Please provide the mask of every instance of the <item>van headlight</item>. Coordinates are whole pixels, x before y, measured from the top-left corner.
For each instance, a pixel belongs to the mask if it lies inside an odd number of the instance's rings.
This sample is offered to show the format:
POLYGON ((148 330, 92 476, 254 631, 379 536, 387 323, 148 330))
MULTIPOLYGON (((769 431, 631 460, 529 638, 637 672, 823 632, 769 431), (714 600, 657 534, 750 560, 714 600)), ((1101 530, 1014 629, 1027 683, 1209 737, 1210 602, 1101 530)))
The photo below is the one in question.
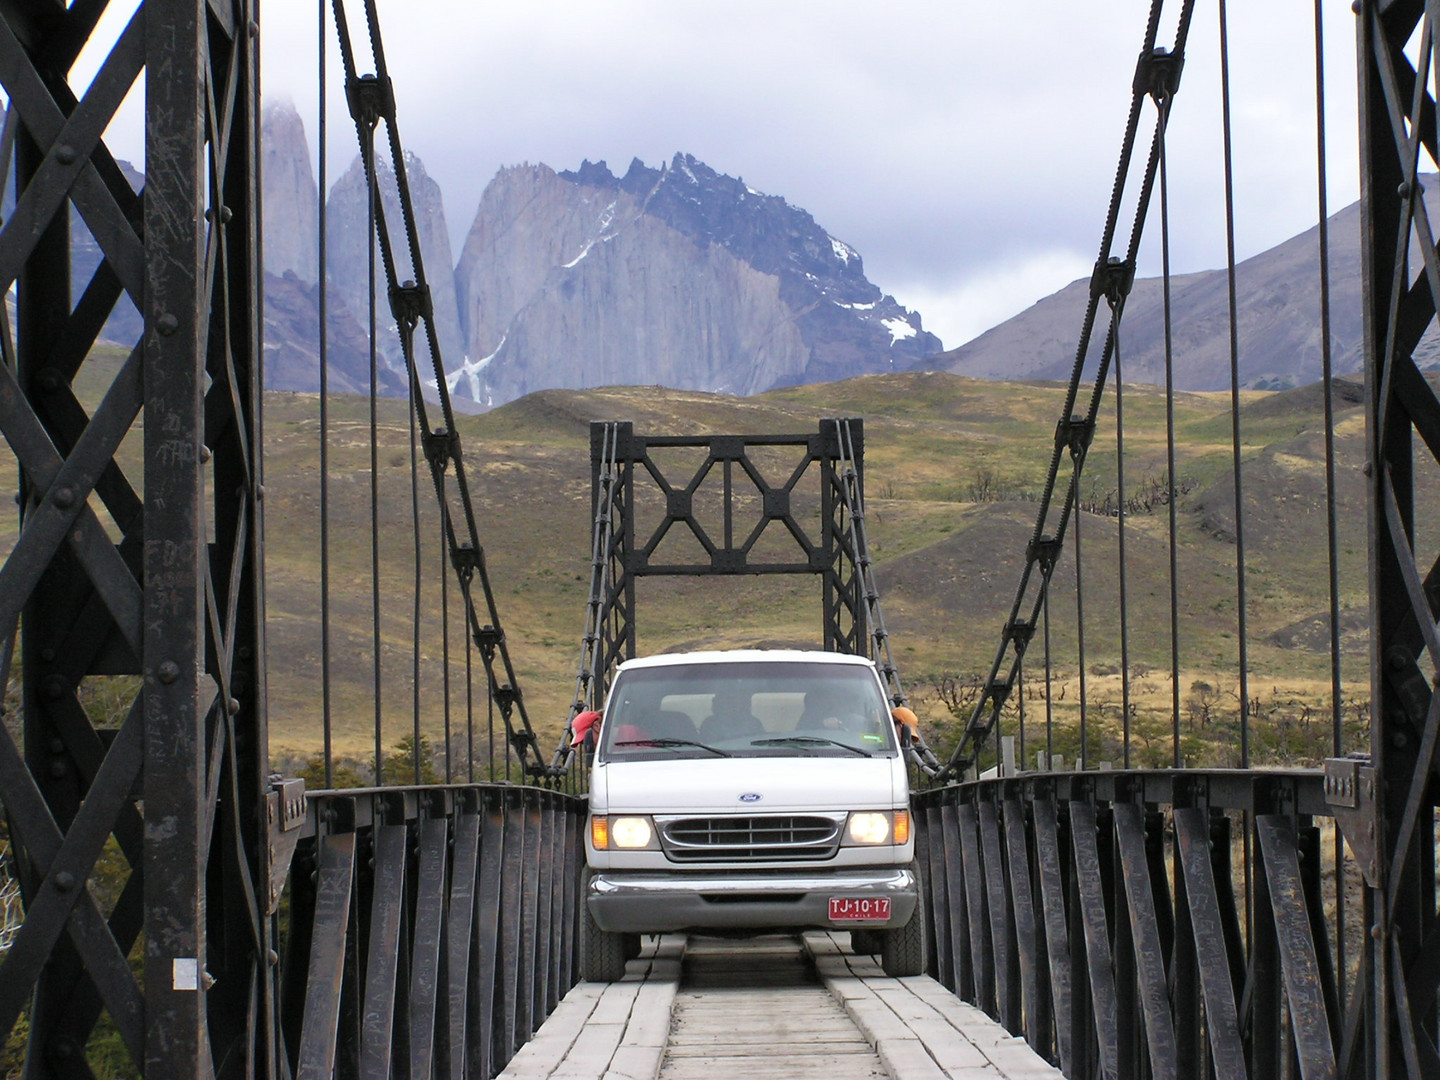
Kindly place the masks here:
POLYGON ((654 847, 655 836, 653 826, 648 817, 631 815, 623 816, 592 815, 590 823, 592 844, 598 850, 634 850, 654 847))
POLYGON ((890 812, 874 811, 852 812, 849 816, 846 831, 847 843, 852 845, 873 846, 885 844, 903 845, 909 842, 910 834, 910 818, 908 810, 890 812))

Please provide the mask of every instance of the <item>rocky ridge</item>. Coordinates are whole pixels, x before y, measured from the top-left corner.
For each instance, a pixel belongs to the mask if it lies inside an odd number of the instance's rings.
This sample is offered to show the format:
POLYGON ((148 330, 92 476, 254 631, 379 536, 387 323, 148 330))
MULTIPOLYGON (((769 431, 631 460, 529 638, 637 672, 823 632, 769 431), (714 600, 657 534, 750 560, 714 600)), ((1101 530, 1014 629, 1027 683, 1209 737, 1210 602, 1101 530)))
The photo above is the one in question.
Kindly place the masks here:
MULTIPOLYGON (((452 260, 442 192, 414 154, 405 162, 448 385, 461 404, 484 409, 539 389, 658 383, 673 387, 750 394, 783 385, 903 369, 942 347, 919 318, 866 279, 860 255, 780 197, 765 195, 685 154, 656 169, 635 160, 622 178, 591 161, 568 173, 533 164, 504 169, 488 184, 458 260, 452 260)), ((317 197, 303 124, 287 102, 266 106, 264 182, 267 380, 272 389, 318 389, 318 300, 314 209, 317 197)), ((335 184, 326 203, 332 385, 368 388, 368 195, 358 158, 335 184)), ((377 295, 377 345, 382 393, 403 393, 406 380, 387 299, 377 295)), ((412 278, 394 176, 383 161, 378 169, 381 208, 396 240, 397 277, 412 278)))

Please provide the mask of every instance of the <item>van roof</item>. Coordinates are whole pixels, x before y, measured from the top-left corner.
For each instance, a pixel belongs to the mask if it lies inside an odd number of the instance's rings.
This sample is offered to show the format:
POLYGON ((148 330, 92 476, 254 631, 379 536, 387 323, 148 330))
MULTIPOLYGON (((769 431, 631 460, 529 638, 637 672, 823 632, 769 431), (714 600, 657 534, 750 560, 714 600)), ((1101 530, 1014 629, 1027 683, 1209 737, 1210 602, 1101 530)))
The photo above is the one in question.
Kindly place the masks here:
POLYGON ((701 663, 803 662, 875 667, 868 657, 820 650, 772 649, 735 649, 660 654, 626 661, 620 665, 619 670, 701 663))

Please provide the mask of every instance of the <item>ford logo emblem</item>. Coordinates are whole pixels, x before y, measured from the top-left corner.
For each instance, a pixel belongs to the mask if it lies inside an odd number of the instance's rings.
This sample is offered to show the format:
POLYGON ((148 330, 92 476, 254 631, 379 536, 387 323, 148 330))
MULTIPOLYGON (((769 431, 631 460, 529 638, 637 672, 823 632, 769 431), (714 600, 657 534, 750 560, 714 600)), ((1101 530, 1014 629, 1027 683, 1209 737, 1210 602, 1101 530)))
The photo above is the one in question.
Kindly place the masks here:
POLYGON ((762 798, 761 794, 757 793, 744 793, 739 796, 739 801, 746 803, 754 803, 760 801, 762 798))

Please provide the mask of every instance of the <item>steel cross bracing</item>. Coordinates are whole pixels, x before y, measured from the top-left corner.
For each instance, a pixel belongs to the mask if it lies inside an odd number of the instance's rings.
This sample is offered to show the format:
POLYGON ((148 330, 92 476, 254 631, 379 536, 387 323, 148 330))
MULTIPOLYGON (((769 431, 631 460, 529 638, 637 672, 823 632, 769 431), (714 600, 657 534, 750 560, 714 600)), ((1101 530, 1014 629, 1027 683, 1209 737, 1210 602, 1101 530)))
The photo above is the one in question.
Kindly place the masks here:
POLYGON ((17 649, 23 673, 23 748, 0 726, 0 790, 28 915, 0 967, 0 1031, 28 1012, 27 1075, 87 1075, 86 1047, 100 1022, 118 1034, 133 1071, 157 1078, 275 1072, 274 865, 283 862, 285 826, 303 821, 299 800, 269 790, 260 613, 263 609, 259 393, 257 24, 250 0, 145 0, 110 46, 98 73, 78 97, 69 82, 71 67, 94 33, 105 4, 6 4, 0 12, 0 81, 8 103, 0 161, 15 181, 15 209, 0 231, 0 285, 16 287, 15 326, 0 325, 0 428, 19 462, 22 527, 0 572, 0 619, 5 675, 17 649), (147 179, 143 193, 134 192, 101 135, 144 71, 147 179), (144 335, 111 370, 90 350, 122 295, 144 316, 144 335), (70 295, 71 207, 104 255, 79 296, 70 295), (107 916, 86 884, 111 838, 123 864, 123 887, 107 916), (143 467, 137 476, 116 457, 122 440, 143 422, 143 467), (109 385, 99 403, 83 404, 74 386, 81 374, 109 385), (137 981, 129 959, 143 933, 143 980, 137 981), (111 716, 86 708, 107 696, 123 699, 111 716))
MULTIPOLYGON (((880 667, 895 706, 906 701, 889 646, 864 527, 863 488, 863 424, 859 419, 822 420, 816 434, 772 435, 641 436, 627 423, 592 423, 591 438, 593 524, 590 592, 570 720, 585 709, 600 708, 617 664, 637 655, 635 581, 646 576, 678 576, 804 574, 822 577, 822 640, 825 649, 871 656, 880 667), (771 448, 794 448, 783 484, 768 481, 754 454, 771 448), (806 496, 800 483, 818 465, 820 486, 814 521, 795 505, 806 496), (678 449, 706 451, 695 467, 678 472, 655 454, 678 449), (703 519, 696 507, 719 471, 717 520, 703 519), (647 536, 638 532, 639 505, 649 494, 658 512, 647 536), (784 553, 756 546, 771 528, 788 538, 784 553), (667 541, 678 538, 691 545, 686 556, 671 554, 667 541)), ((934 771, 938 763, 920 738, 909 748, 917 766, 934 771)), ((572 748, 569 723, 551 767, 558 774, 566 768, 572 748)))
POLYGON ((1358 853, 1370 889, 1363 965, 1371 984, 1373 1037, 1372 1076, 1440 1077, 1436 992, 1440 971, 1440 932, 1433 837, 1440 758, 1440 699, 1432 679, 1440 667, 1440 560, 1433 549, 1418 551, 1414 491, 1416 474, 1440 457, 1440 401, 1411 356, 1423 335, 1435 325, 1440 299, 1440 261, 1418 174, 1440 164, 1435 95, 1437 14, 1432 4, 1368 2, 1361 5, 1359 29, 1365 340, 1369 408, 1367 432, 1371 559, 1371 625, 1374 656, 1370 761, 1332 763, 1337 802, 1346 804, 1353 823, 1345 832, 1358 853))
POLYGON ((501 622, 481 543, 450 395, 446 370, 434 324, 431 297, 425 274, 407 168, 396 119, 395 102, 374 0, 365 0, 364 9, 375 71, 359 74, 343 0, 334 0, 333 6, 345 76, 346 99, 355 125, 372 207, 371 224, 383 264, 386 293, 398 332, 408 379, 410 401, 420 430, 451 560, 464 603, 466 624, 485 667, 489 696, 498 705, 510 745, 526 775, 539 778, 549 775, 531 724, 501 622), (396 248, 387 224, 376 167, 376 133, 383 120, 401 208, 405 251, 414 277, 400 282, 396 248), (443 423, 432 428, 415 343, 416 331, 422 328, 443 423), (453 490, 446 478, 453 468, 453 490))

